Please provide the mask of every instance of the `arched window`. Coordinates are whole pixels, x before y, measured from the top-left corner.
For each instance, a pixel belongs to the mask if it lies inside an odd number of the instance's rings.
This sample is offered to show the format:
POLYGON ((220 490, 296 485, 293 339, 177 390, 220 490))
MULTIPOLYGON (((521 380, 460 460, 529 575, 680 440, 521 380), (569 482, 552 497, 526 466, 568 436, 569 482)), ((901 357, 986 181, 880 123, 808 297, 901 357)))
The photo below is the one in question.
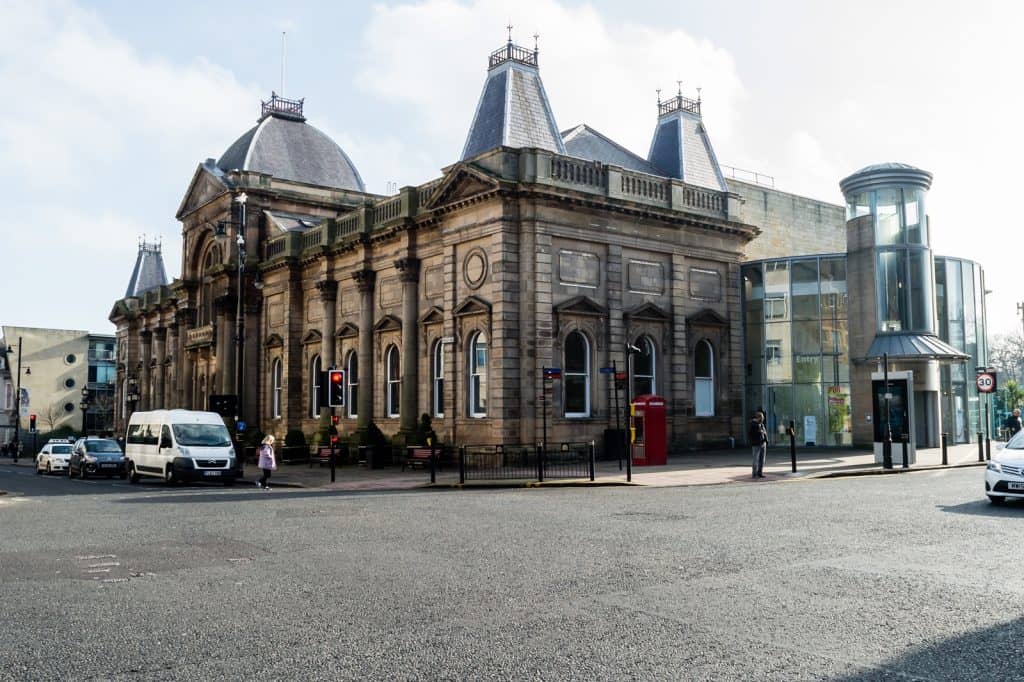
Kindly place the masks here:
POLYGON ((695 399, 695 416, 714 416, 714 353, 710 341, 702 340, 697 343, 694 355, 695 399))
POLYGON ((482 332, 477 332, 471 337, 469 347, 469 389, 468 404, 471 417, 486 417, 487 413, 488 348, 486 335, 482 332))
POLYGON ((433 416, 443 418, 444 416, 444 360, 443 345, 441 340, 437 340, 434 345, 431 356, 432 392, 431 397, 431 401, 433 416))
POLYGON ((631 397, 647 394, 656 394, 657 389, 656 380, 656 352, 654 344, 648 336, 639 336, 633 345, 641 352, 631 352, 629 357, 632 377, 632 392, 631 397))
POLYGON ((358 414, 358 394, 359 370, 358 355, 356 351, 350 351, 347 357, 346 370, 347 393, 346 397, 347 407, 347 414, 349 418, 356 418, 358 414))
POLYGON ((393 345, 388 348, 386 356, 386 402, 387 416, 392 418, 400 416, 400 383, 401 377, 400 358, 398 348, 393 345))
POLYGON ((282 363, 280 359, 274 359, 272 366, 271 376, 272 392, 272 418, 280 418, 282 409, 282 363))
POLYGON ((590 353, 588 340, 582 333, 574 331, 567 335, 564 345, 564 366, 563 379, 564 401, 564 416, 568 418, 582 418, 590 416, 590 353))
POLYGON ((202 282, 200 290, 199 313, 199 327, 213 323, 213 287, 211 282, 207 279, 207 275, 212 268, 219 263, 220 259, 219 249, 214 245, 207 253, 200 276, 200 282, 202 282))
POLYGON ((321 387, 320 382, 322 367, 321 357, 318 353, 313 358, 310 364, 310 409, 312 418, 318 418, 320 414, 321 402, 321 387))

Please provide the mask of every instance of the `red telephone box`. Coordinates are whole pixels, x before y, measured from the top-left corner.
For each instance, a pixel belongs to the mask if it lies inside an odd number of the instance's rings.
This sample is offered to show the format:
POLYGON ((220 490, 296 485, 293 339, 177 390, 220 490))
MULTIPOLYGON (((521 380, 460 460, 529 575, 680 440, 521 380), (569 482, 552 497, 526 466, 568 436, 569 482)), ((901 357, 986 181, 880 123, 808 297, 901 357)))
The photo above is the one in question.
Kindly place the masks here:
POLYGON ((666 413, 664 397, 649 394, 637 396, 630 404, 630 435, 632 463, 637 466, 652 465, 663 465, 667 463, 666 413))

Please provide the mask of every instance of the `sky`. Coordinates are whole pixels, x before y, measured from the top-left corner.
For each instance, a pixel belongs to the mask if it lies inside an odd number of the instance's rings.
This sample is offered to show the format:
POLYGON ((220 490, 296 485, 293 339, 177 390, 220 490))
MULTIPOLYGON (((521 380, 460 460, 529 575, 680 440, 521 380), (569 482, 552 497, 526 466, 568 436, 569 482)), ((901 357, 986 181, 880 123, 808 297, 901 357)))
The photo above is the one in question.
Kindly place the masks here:
POLYGON ((181 235, 175 214, 198 163, 221 153, 254 123, 271 90, 304 100, 307 119, 343 146, 372 192, 426 182, 459 158, 486 73, 486 56, 506 41, 509 23, 516 42, 531 47, 538 33, 541 73, 559 128, 586 123, 645 157, 655 122, 656 90, 693 96, 701 88, 703 118, 721 163, 771 176, 777 189, 840 204, 839 180, 866 165, 888 161, 910 163, 935 174, 928 205, 934 253, 978 260, 986 271, 990 334, 1017 333, 1021 235, 1010 199, 1024 151, 1017 116, 1024 104, 1017 76, 1024 46, 1015 33, 1024 18, 1024 4, 1008 1, 866 0, 856 3, 785 0, 690 1, 446 0, 351 2, 170 3, 51 0, 0 0, 0 79, 6 99, 0 110, 0 275, 7 291, 0 306, 0 324, 113 331, 107 317, 115 300, 124 296, 140 237, 161 240, 170 278, 181 271, 181 235))

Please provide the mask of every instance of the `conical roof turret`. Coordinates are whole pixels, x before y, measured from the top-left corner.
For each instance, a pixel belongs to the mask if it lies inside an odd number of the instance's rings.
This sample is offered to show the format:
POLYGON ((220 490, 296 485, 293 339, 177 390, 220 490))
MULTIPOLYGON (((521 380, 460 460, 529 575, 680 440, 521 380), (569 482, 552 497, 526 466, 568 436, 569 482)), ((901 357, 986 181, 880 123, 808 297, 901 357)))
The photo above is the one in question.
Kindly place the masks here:
POLYGON ((137 258, 124 298, 138 297, 146 292, 169 284, 162 256, 161 243, 150 243, 140 240, 137 258))
POLYGON ((565 148, 539 73, 537 47, 531 50, 514 44, 510 41, 490 55, 488 73, 466 141, 461 158, 466 159, 501 146, 520 148, 527 147, 545 149, 565 155, 565 148))
POLYGON ((693 185, 721 191, 727 190, 722 172, 701 117, 701 99, 694 100, 683 96, 680 89, 677 95, 665 101, 658 100, 658 120, 649 152, 648 161, 667 175, 693 185))

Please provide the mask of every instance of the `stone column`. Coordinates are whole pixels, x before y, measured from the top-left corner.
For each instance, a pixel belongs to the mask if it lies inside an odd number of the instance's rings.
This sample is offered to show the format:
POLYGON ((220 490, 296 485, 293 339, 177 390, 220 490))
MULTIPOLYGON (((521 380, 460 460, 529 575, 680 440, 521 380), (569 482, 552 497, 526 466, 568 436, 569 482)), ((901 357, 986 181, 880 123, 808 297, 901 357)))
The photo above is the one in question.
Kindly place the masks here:
POLYGON ((358 356, 359 368, 359 378, 357 431, 365 436, 373 422, 374 391, 375 375, 373 364, 373 331, 374 293, 376 274, 373 270, 363 269, 352 273, 360 295, 360 326, 359 333, 360 339, 358 356))
POLYGON ((141 375, 139 382, 139 389, 140 397, 138 409, 142 411, 150 410, 151 406, 150 398, 151 392, 151 377, 150 366, 152 359, 152 331, 145 330, 140 332, 140 353, 141 375))
POLYGON ((336 331, 337 309, 336 304, 337 300, 338 282, 331 280, 325 280, 317 283, 316 287, 320 293, 323 313, 323 321, 321 357, 324 370, 336 364, 336 341, 335 337, 336 331))
POLYGON ((399 271, 403 289, 402 310, 402 378, 400 400, 400 433, 406 436, 407 443, 416 431, 418 416, 418 374, 419 364, 418 341, 418 310, 419 294, 418 290, 420 266, 420 260, 408 257, 395 261, 394 266, 399 271))
POLYGON ((164 406, 163 394, 164 388, 164 361, 166 357, 166 328, 160 327, 154 331, 153 340, 153 351, 155 362, 155 366, 153 376, 153 409, 162 409, 164 406))
POLYGON ((187 350, 188 332, 194 327, 195 315, 195 310, 182 310, 177 313, 179 324, 179 360, 181 364, 178 379, 178 404, 185 409, 193 409, 194 383, 194 352, 187 350))
POLYGON ((181 404, 177 392, 181 362, 178 325, 176 321, 168 325, 168 331, 167 350, 171 360, 166 369, 163 405, 168 408, 178 408, 181 404))
POLYGON ((228 296, 223 296, 218 299, 217 324, 217 385, 209 388, 209 393, 234 394, 234 368, 235 342, 233 335, 235 327, 235 312, 232 298, 228 296))

